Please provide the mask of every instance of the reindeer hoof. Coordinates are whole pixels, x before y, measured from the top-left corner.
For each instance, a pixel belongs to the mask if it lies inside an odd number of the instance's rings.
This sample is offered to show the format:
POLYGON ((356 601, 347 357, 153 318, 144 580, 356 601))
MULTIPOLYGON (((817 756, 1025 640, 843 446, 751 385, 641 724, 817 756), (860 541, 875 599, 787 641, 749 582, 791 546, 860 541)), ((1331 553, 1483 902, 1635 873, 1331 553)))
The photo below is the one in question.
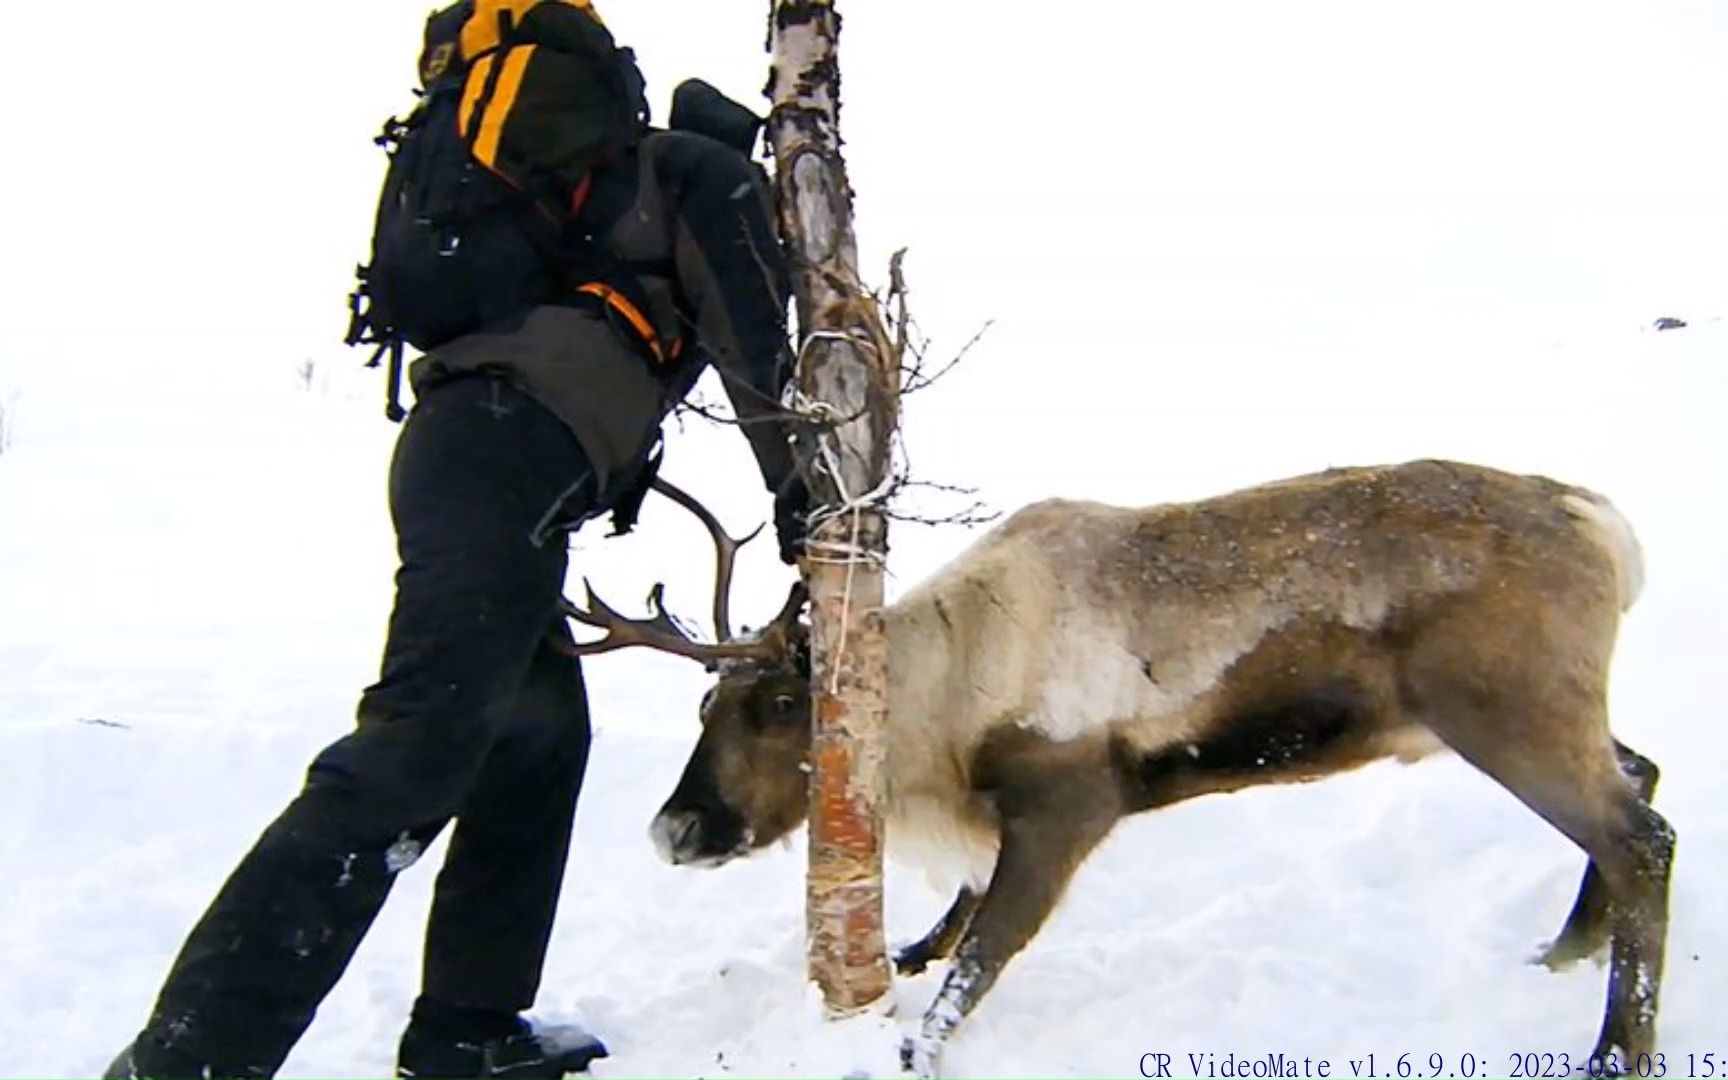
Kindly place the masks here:
POLYGON ((1568 970, 1581 961, 1592 958, 1601 958, 1610 939, 1605 935, 1599 940, 1591 940, 1577 936, 1561 935, 1545 946, 1532 960, 1557 973, 1568 970))
POLYGON ((893 961, 897 974, 908 976, 922 974, 935 958, 929 951, 913 945, 899 950, 894 956, 893 961))
MULTIPOLYGON (((1638 1060, 1639 1055, 1627 1048, 1606 1041, 1598 1044, 1588 1061, 1589 1075, 1611 1078, 1637 1075, 1640 1066, 1638 1060)), ((1646 1067, 1649 1062, 1649 1054, 1644 1055, 1646 1067)))
POLYGON ((900 1058, 902 1070, 915 1076, 922 1080, 932 1080, 936 1077, 937 1057, 940 1048, 924 1039, 912 1037, 907 1037, 902 1043, 900 1050, 900 1058))

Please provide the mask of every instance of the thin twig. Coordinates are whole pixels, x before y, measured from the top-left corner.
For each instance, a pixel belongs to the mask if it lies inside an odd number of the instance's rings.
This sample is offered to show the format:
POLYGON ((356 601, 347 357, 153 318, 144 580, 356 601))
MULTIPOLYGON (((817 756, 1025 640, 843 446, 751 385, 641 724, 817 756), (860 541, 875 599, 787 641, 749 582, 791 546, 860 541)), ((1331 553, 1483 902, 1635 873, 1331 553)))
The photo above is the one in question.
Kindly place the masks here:
POLYGON ((996 322, 992 319, 987 321, 958 352, 933 374, 925 377, 922 372, 922 364, 914 368, 902 389, 902 394, 912 394, 928 388, 953 371, 979 343, 996 322))
POLYGON ((761 414, 748 418, 720 411, 730 407, 724 404, 711 404, 699 398, 693 399, 687 398, 674 406, 674 414, 688 413, 721 426, 741 427, 764 424, 776 424, 803 419, 790 410, 778 406, 774 414, 761 414))
MULTIPOLYGON (((726 365, 713 360, 718 354, 703 338, 700 327, 687 317, 682 320, 701 349, 708 354, 732 401, 729 406, 694 398, 679 402, 673 411, 682 419, 685 413, 722 426, 796 423, 813 431, 816 451, 811 466, 837 479, 840 471, 831 437, 837 429, 868 417, 872 406, 866 402, 851 415, 838 414, 829 403, 809 400, 796 392, 796 383, 789 384, 787 398, 769 402, 766 395, 726 365), (736 414, 740 399, 768 406, 764 412, 747 418, 736 414)), ((812 508, 810 520, 812 536, 818 523, 829 518, 856 514, 868 506, 890 520, 922 525, 976 527, 997 521, 1002 514, 976 497, 977 489, 912 478, 901 430, 893 433, 895 465, 883 487, 860 497, 839 491, 841 505, 812 508), (897 496, 915 490, 968 498, 969 502, 951 513, 927 514, 889 508, 897 496)), ((902 370, 900 396, 926 389, 956 369, 995 324, 988 320, 955 355, 933 373, 925 374, 928 346, 910 312, 904 268, 905 248, 890 258, 888 294, 858 297, 888 311, 890 326, 880 327, 881 334, 832 331, 811 332, 799 343, 795 365, 801 368, 819 342, 839 342, 878 353, 891 348, 894 366, 902 370), (901 367, 907 353, 915 359, 910 369, 901 367)), ((854 544, 822 545, 830 550, 810 553, 821 561, 855 561, 862 556, 854 544)), ((743 234, 765 283, 772 288, 773 272, 746 229, 743 234)), ((839 292, 846 283, 833 281, 839 292)))
POLYGON ((898 509, 888 510, 888 516, 893 520, 929 526, 944 526, 957 525, 970 528, 992 523, 1001 517, 1001 511, 992 508, 978 496, 978 489, 929 481, 913 480, 903 467, 896 477, 893 496, 897 497, 908 491, 921 490, 965 497, 972 500, 962 509, 938 516, 913 513, 898 509))

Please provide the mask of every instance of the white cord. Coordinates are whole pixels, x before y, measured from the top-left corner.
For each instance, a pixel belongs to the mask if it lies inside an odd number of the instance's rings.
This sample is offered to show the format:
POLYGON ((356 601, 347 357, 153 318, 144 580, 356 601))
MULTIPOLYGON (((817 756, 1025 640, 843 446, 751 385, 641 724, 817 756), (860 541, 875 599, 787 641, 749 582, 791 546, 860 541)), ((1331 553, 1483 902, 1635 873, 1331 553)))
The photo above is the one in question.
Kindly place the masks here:
MULTIPOLYGON (((893 489, 894 479, 891 474, 873 490, 856 496, 847 491, 831 432, 824 432, 817 436, 817 464, 832 480, 840 501, 838 506, 813 508, 807 515, 805 551, 807 559, 831 565, 845 563, 846 579, 842 594, 841 635, 835 650, 829 694, 838 694, 840 673, 848 642, 850 616, 856 571, 860 563, 869 562, 885 570, 885 559, 882 553, 865 549, 860 542, 863 512, 878 509, 893 489), (852 518, 849 540, 843 542, 813 539, 825 524, 847 514, 852 518)), ((831 404, 811 399, 790 387, 787 394, 792 408, 803 416, 833 424, 841 414, 831 404)), ((839 332, 823 331, 811 334, 809 339, 821 338, 844 340, 874 348, 873 344, 839 332)))

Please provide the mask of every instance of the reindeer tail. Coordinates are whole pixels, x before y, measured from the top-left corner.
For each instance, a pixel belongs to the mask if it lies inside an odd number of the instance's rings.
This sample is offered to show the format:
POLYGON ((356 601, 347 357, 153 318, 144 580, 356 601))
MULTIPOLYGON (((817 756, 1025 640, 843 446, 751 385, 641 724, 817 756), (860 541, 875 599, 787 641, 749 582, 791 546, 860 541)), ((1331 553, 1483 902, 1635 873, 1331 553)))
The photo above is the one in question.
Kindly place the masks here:
POLYGON ((1574 488, 1564 498, 1568 510, 1593 532, 1598 542, 1612 554, 1618 573, 1622 611, 1629 610, 1642 591, 1645 581, 1645 567, 1642 548, 1629 521, 1606 497, 1584 489, 1574 488))

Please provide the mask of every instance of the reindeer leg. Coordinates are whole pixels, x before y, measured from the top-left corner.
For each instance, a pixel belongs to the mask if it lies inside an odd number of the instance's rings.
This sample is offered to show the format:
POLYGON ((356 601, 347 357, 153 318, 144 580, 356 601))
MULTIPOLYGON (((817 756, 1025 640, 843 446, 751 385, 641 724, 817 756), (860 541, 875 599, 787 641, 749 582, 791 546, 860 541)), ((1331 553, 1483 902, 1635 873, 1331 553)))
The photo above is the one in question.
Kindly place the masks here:
POLYGON ((1611 948, 1609 983, 1603 1025, 1593 1054, 1609 1072, 1635 1069, 1638 1055, 1651 1053, 1666 934, 1669 878, 1675 837, 1671 826, 1628 785, 1607 729, 1604 703, 1585 700, 1533 706, 1523 694, 1489 695, 1479 685, 1469 694, 1455 689, 1471 682, 1431 670, 1407 672, 1405 690, 1419 718, 1466 759, 1492 777, 1586 852, 1601 876, 1609 913, 1611 948))
POLYGON ((961 938, 953 963, 936 998, 925 1012, 919 1035, 906 1039, 901 1048, 902 1067, 922 1077, 934 1076, 942 1046, 994 984, 1008 961, 1024 947, 1054 908, 1075 869, 1121 816, 1121 798, 1116 788, 1098 781, 1111 767, 1101 747, 1089 753, 1071 744, 1052 744, 1036 736, 1019 739, 1013 750, 991 761, 986 769, 1001 821, 1000 851, 990 882, 961 938))
POLYGON ((1629 807, 1614 836, 1614 847, 1608 854, 1595 856, 1604 876, 1610 900, 1612 942, 1607 1009, 1601 1034, 1592 1055, 1624 1075, 1639 1070, 1638 1057, 1653 1052, 1658 993, 1662 976, 1668 914, 1669 882, 1676 836, 1672 826, 1652 808, 1641 802, 1629 807))
MULTIPOLYGON (((1588 862, 1576 901, 1561 931, 1544 949, 1537 959, 1552 970, 1561 971, 1587 957, 1596 955, 1608 946, 1611 934, 1610 911, 1607 888, 1595 859, 1588 862)), ((1642 802, 1649 804, 1652 800, 1660 773, 1657 764, 1616 740, 1614 748, 1622 773, 1632 782, 1642 802)))
POLYGON ((963 937, 939 993, 925 1012, 919 1034, 904 1041, 901 1048, 902 1067, 921 1077, 934 1077, 941 1050, 953 1032, 993 986, 1008 961, 1024 947, 1054 907, 1075 867, 1108 830, 1108 826, 1092 835, 1070 829, 1067 822, 1004 822, 1001 849, 993 876, 963 937))
POLYGON ((898 951, 894 959, 897 972, 903 975, 921 974, 931 962, 949 957, 978 909, 980 896, 970 888, 962 885, 951 905, 932 928, 921 938, 898 951))

